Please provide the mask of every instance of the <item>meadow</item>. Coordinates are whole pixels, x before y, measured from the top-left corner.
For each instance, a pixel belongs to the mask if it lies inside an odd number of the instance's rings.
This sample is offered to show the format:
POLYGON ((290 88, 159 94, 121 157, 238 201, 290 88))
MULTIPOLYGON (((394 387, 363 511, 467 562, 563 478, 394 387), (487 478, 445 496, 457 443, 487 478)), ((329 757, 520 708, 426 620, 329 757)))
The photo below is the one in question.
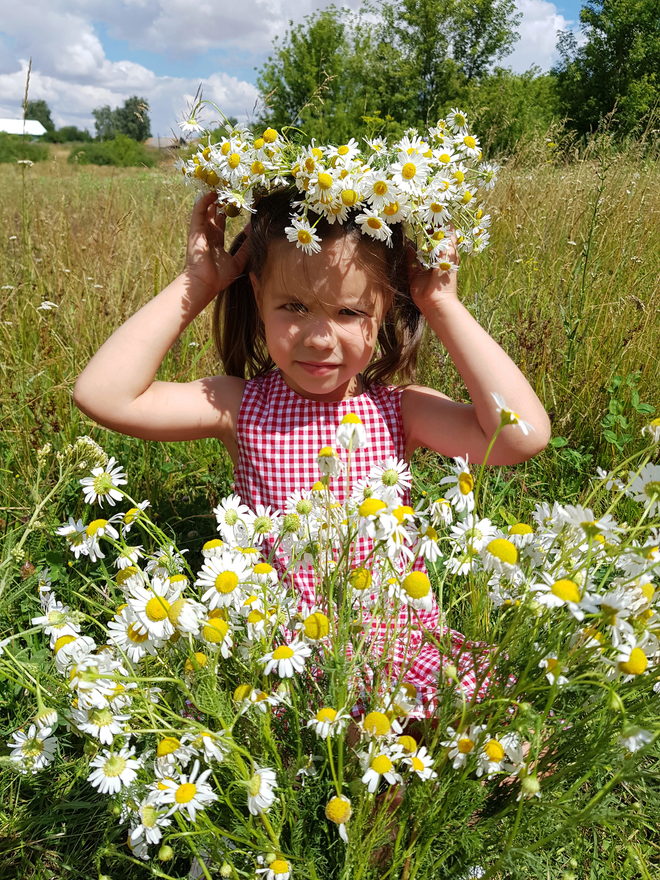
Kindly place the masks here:
MULTIPOLYGON (((39 612, 34 568, 56 559, 52 534, 56 526, 83 510, 76 479, 49 496, 57 468, 38 452, 49 442, 55 451, 88 434, 129 470, 132 496, 151 499, 158 524, 191 552, 216 528, 210 510, 231 488, 231 462, 215 441, 162 445, 116 435, 93 424, 72 405, 71 392, 77 373, 114 328, 169 282, 182 265, 191 196, 166 162, 153 169, 119 169, 70 166, 56 152, 53 159, 32 166, 0 165, 0 533, 3 537, 0 576, 0 638, 39 612)), ((488 472, 489 515, 506 523, 525 519, 539 500, 580 503, 597 466, 609 469, 648 445, 640 430, 659 414, 658 325, 660 173, 656 162, 632 152, 617 155, 605 143, 567 161, 540 144, 536 153, 506 165, 491 196, 492 245, 481 257, 465 260, 458 276, 462 300, 525 372, 552 417, 553 439, 545 451, 527 464, 488 472)), ((21 777, 0 757, 0 878, 98 877, 108 839, 95 831, 106 811, 75 768, 57 778, 21 777)), ((566 844, 554 840, 546 858, 521 864, 520 872, 504 867, 498 877, 560 877, 566 880, 654 877, 660 869, 660 846, 651 833, 660 819, 657 742, 636 782, 625 781, 596 823, 566 831, 566 844)), ((182 382, 217 370, 209 329, 209 317, 203 314, 184 334, 168 355, 160 376, 182 382)), ((436 340, 426 340, 418 380, 463 400, 464 388, 436 340)), ((0 741, 27 722, 33 709, 25 689, 11 677, 0 677, 0 741)), ((446 472, 446 464, 435 454, 418 453, 412 465, 417 495, 430 489, 446 472)), ((46 652, 34 638, 25 653, 26 668, 37 678, 46 652)), ((114 877, 139 877, 133 864, 106 870, 114 877)))

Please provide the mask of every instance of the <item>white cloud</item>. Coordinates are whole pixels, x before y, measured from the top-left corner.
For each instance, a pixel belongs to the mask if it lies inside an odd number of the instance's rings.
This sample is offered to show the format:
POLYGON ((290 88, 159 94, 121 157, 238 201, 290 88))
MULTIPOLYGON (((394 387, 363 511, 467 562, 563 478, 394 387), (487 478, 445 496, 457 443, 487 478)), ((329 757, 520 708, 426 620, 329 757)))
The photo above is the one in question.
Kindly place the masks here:
POLYGON ((558 31, 568 29, 570 22, 557 11, 557 6, 547 0, 517 0, 517 10, 523 15, 518 29, 520 38, 515 44, 512 53, 503 59, 502 65, 508 67, 517 72, 523 72, 535 65, 544 70, 549 70, 558 58, 555 50, 558 31))

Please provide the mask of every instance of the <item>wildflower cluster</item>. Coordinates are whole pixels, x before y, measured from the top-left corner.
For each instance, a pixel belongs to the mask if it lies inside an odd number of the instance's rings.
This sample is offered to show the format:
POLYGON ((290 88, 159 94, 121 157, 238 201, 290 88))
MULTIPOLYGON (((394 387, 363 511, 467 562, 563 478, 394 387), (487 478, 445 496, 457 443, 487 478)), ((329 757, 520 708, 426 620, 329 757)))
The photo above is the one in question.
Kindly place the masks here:
MULTIPOLYGON (((646 750, 657 736, 657 720, 634 711, 633 694, 660 691, 659 551, 657 466, 647 463, 626 475, 604 474, 600 488, 642 503, 640 525, 630 525, 588 506, 540 502, 527 522, 499 522, 478 513, 479 476, 460 458, 440 484, 444 495, 425 494, 416 508, 406 503, 412 476, 405 462, 388 459, 350 487, 342 504, 337 494, 355 453, 368 442, 359 417, 349 414, 337 428, 335 447, 319 450, 319 482, 289 498, 284 510, 250 509, 234 494, 213 509, 218 535, 204 544, 196 567, 163 537, 148 516, 148 504, 129 501, 124 471, 111 458, 80 480, 86 502, 132 505, 104 519, 71 520, 58 530, 82 568, 89 605, 76 608, 56 596, 54 581, 44 569, 37 575, 41 612, 31 620, 50 639, 55 674, 46 707, 38 689, 38 715, 9 739, 10 760, 21 773, 37 773, 54 762, 60 747, 56 731, 62 724, 92 744, 87 781, 100 793, 115 798, 134 858, 149 859, 163 842, 181 847, 181 828, 203 836, 205 858, 247 876, 283 879, 308 876, 290 823, 299 821, 292 804, 306 786, 316 793, 314 824, 324 812, 326 841, 337 834, 352 864, 364 857, 363 839, 370 824, 386 821, 379 795, 399 793, 416 838, 434 833, 412 818, 424 795, 430 811, 447 800, 440 793, 469 779, 506 787, 515 799, 533 804, 543 800, 548 766, 562 763, 561 743, 580 722, 570 700, 594 702, 602 692, 615 696, 622 717, 613 726, 609 710, 602 729, 581 728, 579 735, 624 758, 646 750), (427 628, 438 601, 423 562, 433 567, 438 588, 458 587, 489 602, 491 645, 472 643, 446 626, 427 628), (433 693, 415 685, 414 669, 430 649, 439 663, 433 693), (291 579, 313 570, 314 602, 302 601, 291 579), (372 547, 366 559, 355 554, 364 540, 372 547)), ((501 426, 516 424, 504 407, 501 426)))
POLYGON ((415 243, 419 261, 425 266, 449 270, 457 268, 452 255, 454 237, 458 251, 478 253, 488 245, 490 219, 479 202, 480 192, 493 186, 497 167, 483 161, 478 139, 470 132, 466 115, 455 108, 423 134, 412 128, 401 138, 390 145, 383 138, 367 139, 362 147, 353 137, 346 144, 296 146, 282 132, 269 128, 257 135, 242 125, 226 126, 224 136, 216 143, 204 135, 194 156, 177 164, 186 180, 202 191, 218 191, 218 201, 232 217, 242 210, 250 212, 261 195, 292 185, 299 194, 286 236, 307 254, 320 251, 321 240, 315 229, 321 216, 331 223, 343 224, 350 216, 365 235, 390 245, 393 224, 402 223, 406 236, 415 243))

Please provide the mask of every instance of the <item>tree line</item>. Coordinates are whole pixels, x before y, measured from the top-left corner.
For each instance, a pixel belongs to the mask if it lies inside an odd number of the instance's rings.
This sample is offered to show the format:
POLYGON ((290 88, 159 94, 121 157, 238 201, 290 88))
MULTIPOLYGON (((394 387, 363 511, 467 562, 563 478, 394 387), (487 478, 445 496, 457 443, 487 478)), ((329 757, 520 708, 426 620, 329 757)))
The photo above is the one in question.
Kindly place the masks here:
MULTIPOLYGON (((557 34, 559 61, 548 74, 535 67, 519 75, 501 66, 517 40, 520 17, 514 0, 364 0, 357 11, 332 5, 290 25, 285 37, 274 41, 272 52, 256 77, 263 105, 258 124, 299 128, 309 140, 344 142, 349 138, 378 134, 396 136, 409 127, 432 125, 454 105, 467 109, 490 153, 511 153, 559 123, 579 135, 587 135, 606 123, 610 130, 624 138, 654 128, 659 106, 660 50, 660 20, 656 0, 586 0, 580 12, 581 39, 570 31, 557 34)), ((96 141, 107 141, 121 134, 142 142, 151 135, 148 101, 134 95, 118 107, 103 106, 93 110, 96 141)), ((40 120, 47 130, 46 140, 91 140, 93 135, 69 125, 56 131, 46 101, 27 101, 26 117, 40 120)))
MULTIPOLYGON (((95 140, 100 141, 114 140, 119 134, 141 143, 152 135, 149 114, 149 105, 146 99, 133 95, 125 101, 123 105, 112 109, 109 105, 93 109, 92 114, 95 121, 95 140)), ((89 131, 72 126, 55 127, 49 106, 45 100, 27 100, 24 106, 24 118, 40 121, 46 130, 45 140, 51 142, 71 142, 75 141, 90 142, 93 138, 89 131)))
POLYGON ((582 38, 579 42, 570 31, 558 34, 559 63, 547 74, 536 68, 519 75, 500 66, 515 44, 520 17, 512 0, 366 0, 356 12, 332 6, 308 16, 277 41, 256 82, 264 99, 263 124, 299 126, 309 138, 338 141, 375 133, 397 134, 409 126, 433 125, 451 106, 461 105, 471 114, 489 151, 508 152, 560 122, 580 136, 596 130, 607 120, 608 127, 621 136, 634 135, 649 127, 658 109, 660 66, 660 17, 657 13, 657 0, 587 0, 580 14, 582 38))

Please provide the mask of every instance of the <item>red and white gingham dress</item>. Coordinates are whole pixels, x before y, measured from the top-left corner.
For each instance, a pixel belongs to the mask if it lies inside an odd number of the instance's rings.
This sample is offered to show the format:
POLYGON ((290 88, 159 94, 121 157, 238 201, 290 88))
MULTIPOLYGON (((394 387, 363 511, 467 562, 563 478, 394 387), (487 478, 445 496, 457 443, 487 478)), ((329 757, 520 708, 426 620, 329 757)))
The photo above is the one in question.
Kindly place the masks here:
MULTIPOLYGON (((287 386, 278 369, 246 382, 237 423, 238 461, 235 470, 235 491, 252 510, 259 504, 283 511, 288 496, 298 490, 308 490, 320 477, 317 461, 318 451, 325 446, 336 446, 335 432, 343 417, 351 411, 359 416, 367 432, 368 446, 351 453, 351 480, 367 479, 372 468, 389 457, 404 458, 405 444, 400 408, 401 388, 376 384, 358 396, 335 402, 314 401, 303 397, 287 386)), ((396 624, 377 621, 364 613, 362 622, 371 627, 369 642, 378 656, 385 650, 392 656, 388 669, 392 681, 402 680, 414 684, 428 715, 434 708, 439 668, 450 661, 457 667, 461 687, 467 700, 474 698, 478 683, 477 700, 487 691, 486 652, 483 645, 469 644, 459 632, 451 631, 451 658, 443 657, 436 646, 422 636, 426 629, 438 638, 448 631, 440 624, 438 607, 434 604, 432 611, 416 614, 416 626, 410 628, 407 609, 403 608, 396 624), (399 627, 400 635, 392 636, 392 625, 399 627)), ((295 573, 295 586, 300 595, 300 607, 315 605, 313 571, 309 569, 295 573)), ((368 539, 358 539, 354 562, 358 566, 370 551, 368 539)), ((331 481, 332 492, 341 503, 345 501, 345 477, 331 481)), ((282 556, 279 561, 283 567, 287 559, 282 556)), ((404 496, 401 503, 409 504, 409 498, 404 496)))

